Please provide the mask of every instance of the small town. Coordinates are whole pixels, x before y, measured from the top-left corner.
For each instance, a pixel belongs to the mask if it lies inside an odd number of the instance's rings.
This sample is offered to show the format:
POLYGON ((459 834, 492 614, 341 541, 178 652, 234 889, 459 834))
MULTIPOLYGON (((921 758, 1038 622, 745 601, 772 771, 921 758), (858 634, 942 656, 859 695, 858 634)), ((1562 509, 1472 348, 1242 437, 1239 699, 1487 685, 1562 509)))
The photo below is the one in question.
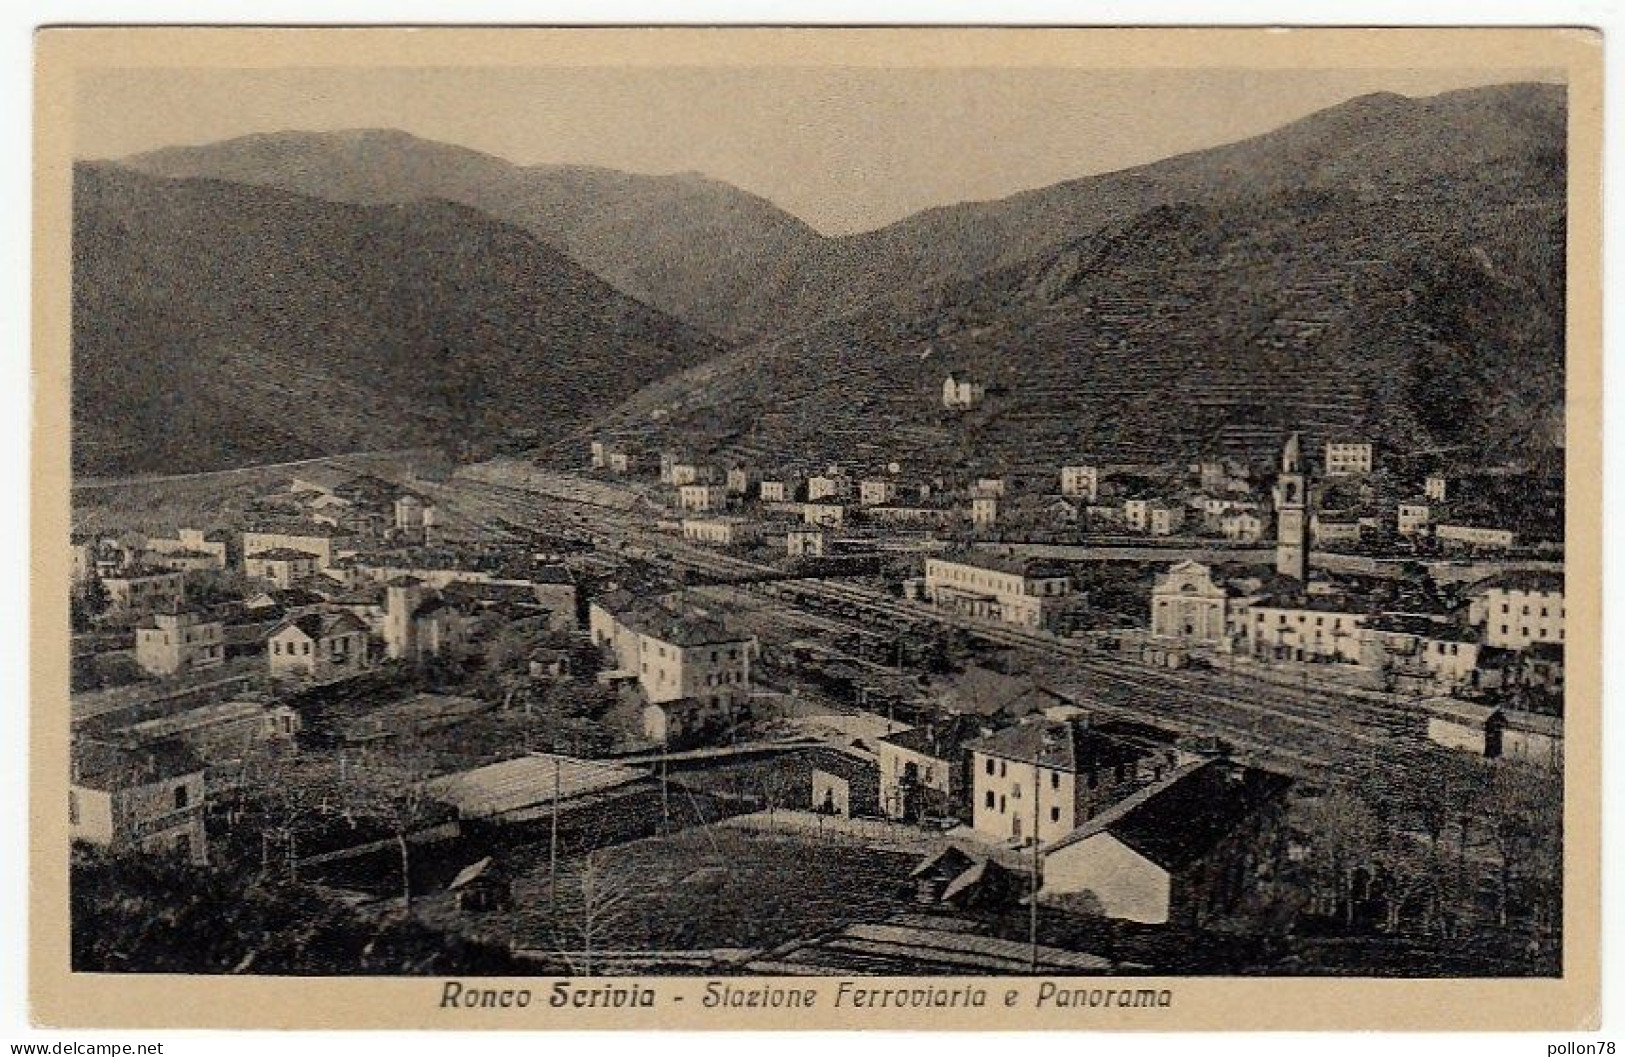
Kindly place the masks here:
MULTIPOLYGON (((1129 463, 1033 449, 1026 460, 889 458, 883 429, 845 461, 693 443, 655 421, 646 429, 584 435, 551 448, 466 459, 414 449, 74 492, 71 823, 76 968, 188 972, 777 975, 1179 974, 1508 976, 1556 973, 1560 948, 1564 672, 1563 479, 1537 466, 1475 462, 1467 451, 1394 451, 1359 435, 1274 428, 1172 461, 1129 463)), ((980 378, 947 372, 928 412, 949 429, 1000 394, 980 378)))

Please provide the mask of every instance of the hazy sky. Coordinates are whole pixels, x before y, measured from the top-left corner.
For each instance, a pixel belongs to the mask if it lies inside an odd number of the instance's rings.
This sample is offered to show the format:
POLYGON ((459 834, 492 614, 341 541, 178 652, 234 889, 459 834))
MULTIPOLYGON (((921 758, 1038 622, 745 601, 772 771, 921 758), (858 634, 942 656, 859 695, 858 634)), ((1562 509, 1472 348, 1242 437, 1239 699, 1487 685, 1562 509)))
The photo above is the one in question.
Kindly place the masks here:
POLYGON ((204 143, 253 132, 388 127, 485 151, 518 163, 583 163, 646 173, 698 171, 760 194, 828 234, 870 229, 931 206, 989 198, 1245 138, 1363 93, 1387 90, 1413 96, 1484 84, 1555 78, 1535 70, 1328 71, 818 68, 671 68, 144 70, 97 72, 80 83, 76 153, 83 158, 111 158, 168 145, 204 143))

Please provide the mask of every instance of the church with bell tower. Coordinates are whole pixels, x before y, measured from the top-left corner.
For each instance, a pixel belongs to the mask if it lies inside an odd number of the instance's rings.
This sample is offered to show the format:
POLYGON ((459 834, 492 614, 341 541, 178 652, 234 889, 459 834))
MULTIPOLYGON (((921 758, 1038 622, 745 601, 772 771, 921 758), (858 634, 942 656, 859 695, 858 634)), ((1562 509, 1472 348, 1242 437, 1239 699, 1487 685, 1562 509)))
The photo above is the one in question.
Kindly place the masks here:
POLYGON ((1278 574, 1291 577, 1304 584, 1308 582, 1308 496, 1306 475, 1299 434, 1295 432, 1287 440, 1281 455, 1281 463, 1274 496, 1277 513, 1276 569, 1278 574))

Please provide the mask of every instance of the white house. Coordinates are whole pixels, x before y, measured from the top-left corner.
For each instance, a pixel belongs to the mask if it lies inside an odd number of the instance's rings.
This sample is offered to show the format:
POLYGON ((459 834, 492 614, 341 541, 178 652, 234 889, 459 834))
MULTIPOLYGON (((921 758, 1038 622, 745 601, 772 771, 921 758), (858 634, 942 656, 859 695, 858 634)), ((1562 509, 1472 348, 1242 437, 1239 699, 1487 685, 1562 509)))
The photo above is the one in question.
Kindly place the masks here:
POLYGON ((1330 441, 1325 445, 1324 459, 1325 471, 1328 476, 1337 476, 1371 474, 1374 465, 1373 446, 1370 442, 1345 441, 1330 441))
POLYGON ((1155 925, 1199 925, 1242 900, 1262 869, 1272 863, 1281 806, 1291 782, 1287 777, 1211 758, 1180 767, 1107 808, 1052 845, 1043 855, 1040 900, 1062 899, 1103 917, 1155 925))
POLYGON ((982 402, 986 394, 986 385, 966 378, 957 378, 951 372, 944 380, 942 388, 942 406, 949 410, 969 410, 982 402))
POLYGON ((1036 838, 1043 845, 1067 836, 1113 798, 1115 790, 1138 781, 1141 761, 1152 762, 1151 754, 1141 746, 1091 729, 1086 722, 1075 720, 1056 721, 1039 716, 970 743, 974 832, 987 841, 1026 843, 1036 838))
POLYGON ((1542 571, 1510 571, 1478 582, 1469 589, 1469 622, 1483 629, 1485 645, 1520 651, 1536 643, 1563 643, 1565 639, 1566 605, 1563 573, 1542 571))
POLYGON ((359 618, 347 611, 311 613, 282 623, 269 634, 266 647, 270 671, 273 677, 303 677, 324 680, 358 673, 368 667, 367 628, 359 618))
POLYGON ((1086 465, 1071 465, 1060 468, 1060 493, 1069 497, 1082 497, 1093 503, 1098 497, 1100 472, 1097 467, 1086 465))
POLYGON ((199 609, 184 607, 148 615, 136 628, 136 660, 140 667, 150 674, 166 676, 221 666, 224 662, 223 641, 223 621, 208 620, 199 609))
POLYGON ((149 854, 170 856, 199 865, 207 863, 208 854, 204 815, 206 800, 205 767, 187 748, 175 741, 158 741, 132 748, 81 738, 73 747, 68 798, 70 831, 74 840, 112 849, 138 849, 149 854))

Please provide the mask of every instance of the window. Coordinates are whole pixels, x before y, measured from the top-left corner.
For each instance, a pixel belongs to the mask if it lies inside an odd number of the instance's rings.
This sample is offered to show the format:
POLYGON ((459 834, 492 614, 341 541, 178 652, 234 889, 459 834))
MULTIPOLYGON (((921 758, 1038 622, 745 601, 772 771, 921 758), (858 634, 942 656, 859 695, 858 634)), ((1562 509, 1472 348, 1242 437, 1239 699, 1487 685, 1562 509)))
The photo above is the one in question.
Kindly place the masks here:
POLYGON ((1005 796, 999 796, 999 806, 998 808, 1000 813, 1006 813, 1007 803, 1005 796))
POLYGON ((70 791, 68 803, 69 811, 69 820, 71 825, 78 825, 80 820, 79 805, 79 801, 77 793, 70 791))
POLYGON ((1011 795, 1012 799, 1019 800, 1022 798, 1022 789, 1020 783, 1013 784, 1011 795))
POLYGON ((1060 818, 1060 808, 1057 806, 1052 806, 1050 810, 1050 815, 1052 822, 1058 822, 1060 818))
POLYGON ((189 800, 188 789, 186 785, 182 784, 176 786, 174 790, 174 806, 176 810, 187 808, 189 800))
POLYGON ((992 776, 995 772, 995 761, 990 757, 986 759, 986 774, 992 776))
POLYGON ((1051 772, 1051 783, 1052 789, 1058 789, 1060 784, 1060 776, 1058 772, 1051 772))
POLYGON ((1007 776, 1007 766, 1005 761, 1001 760, 999 764, 999 775, 1001 778, 1007 776))
POLYGON ((988 790, 985 795, 985 806, 988 810, 992 810, 995 806, 995 795, 992 790, 988 790))

